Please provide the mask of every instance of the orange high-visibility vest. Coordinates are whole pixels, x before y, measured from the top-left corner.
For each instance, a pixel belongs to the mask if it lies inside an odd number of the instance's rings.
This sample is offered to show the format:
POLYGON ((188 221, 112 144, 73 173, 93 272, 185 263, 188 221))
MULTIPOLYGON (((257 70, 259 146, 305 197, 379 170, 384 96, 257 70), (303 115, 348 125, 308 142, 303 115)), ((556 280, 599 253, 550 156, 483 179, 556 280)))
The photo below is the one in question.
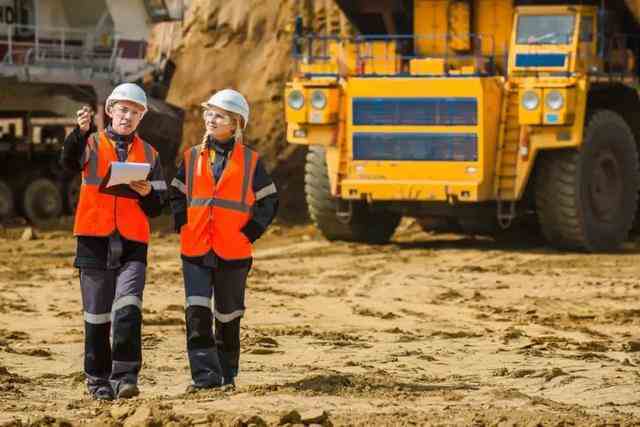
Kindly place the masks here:
POLYGON ((184 153, 187 205, 187 223, 181 228, 181 251, 184 256, 193 257, 202 256, 212 251, 218 256, 227 260, 245 259, 252 256, 252 244, 240 230, 250 219, 252 207, 255 201, 255 195, 252 188, 252 181, 258 158, 258 154, 246 146, 240 141, 236 141, 219 181, 215 181, 210 160, 209 150, 201 150, 199 146, 193 147, 184 153))
MULTIPOLYGON (((144 243, 148 243, 150 235, 150 230, 148 218, 141 208, 137 199, 118 197, 100 192, 99 187, 109 168, 112 161, 118 161, 115 147, 104 132, 92 134, 88 139, 85 154, 88 158, 82 173, 82 182, 78 204, 75 215, 74 236, 92 236, 105 237, 110 235, 117 229, 122 236, 127 239, 144 243)), ((135 135, 129 146, 127 162, 148 163, 153 166, 157 158, 157 153, 154 148, 135 135)))

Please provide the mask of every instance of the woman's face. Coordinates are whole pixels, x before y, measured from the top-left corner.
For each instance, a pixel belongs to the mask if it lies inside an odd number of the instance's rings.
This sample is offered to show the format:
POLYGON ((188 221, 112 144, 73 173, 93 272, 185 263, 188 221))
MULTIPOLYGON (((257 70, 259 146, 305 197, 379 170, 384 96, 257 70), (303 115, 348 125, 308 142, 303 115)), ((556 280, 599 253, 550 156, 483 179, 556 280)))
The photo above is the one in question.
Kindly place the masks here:
POLYGON ((231 114, 217 107, 211 107, 203 111, 204 122, 206 129, 206 133, 211 136, 220 141, 226 141, 234 135, 236 128, 236 124, 231 114))

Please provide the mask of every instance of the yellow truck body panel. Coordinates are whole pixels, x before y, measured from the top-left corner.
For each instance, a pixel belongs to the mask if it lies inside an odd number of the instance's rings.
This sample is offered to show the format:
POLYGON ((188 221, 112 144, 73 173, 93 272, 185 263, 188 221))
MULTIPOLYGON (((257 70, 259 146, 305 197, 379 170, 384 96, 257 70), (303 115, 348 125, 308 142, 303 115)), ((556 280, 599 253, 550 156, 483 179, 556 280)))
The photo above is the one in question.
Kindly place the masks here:
MULTIPOLYGON (((423 200, 450 201, 454 198, 463 201, 475 201, 488 200, 493 197, 493 165, 495 161, 497 135, 501 101, 502 78, 497 77, 479 79, 457 78, 438 78, 417 80, 397 78, 393 79, 353 78, 346 83, 345 94, 355 102, 347 103, 345 140, 348 166, 340 186, 340 196, 348 199, 389 200, 423 200), (420 99, 429 102, 454 103, 458 100, 468 100, 476 105, 474 124, 450 126, 442 125, 366 125, 358 124, 358 118, 354 117, 360 101, 384 101, 385 99, 406 100, 420 99), (359 136, 375 143, 376 138, 391 138, 405 143, 418 145, 416 135, 436 138, 437 143, 450 139, 455 142, 457 135, 465 135, 465 140, 474 145, 473 159, 465 159, 450 161, 429 161, 428 168, 423 161, 410 159, 425 153, 412 153, 388 156, 384 153, 360 154, 363 150, 358 146, 359 136)), ((386 142, 378 142, 381 147, 386 142)))

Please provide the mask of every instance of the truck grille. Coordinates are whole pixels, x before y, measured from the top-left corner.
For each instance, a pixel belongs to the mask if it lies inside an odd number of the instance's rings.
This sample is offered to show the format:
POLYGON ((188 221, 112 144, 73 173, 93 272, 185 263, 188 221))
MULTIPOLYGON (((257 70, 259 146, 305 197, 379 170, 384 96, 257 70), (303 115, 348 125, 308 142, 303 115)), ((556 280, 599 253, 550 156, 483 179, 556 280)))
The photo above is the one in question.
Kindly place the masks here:
POLYGON ((435 98, 353 98, 353 125, 477 125, 477 100, 473 98, 435 98))
POLYGON ((404 161, 478 161, 477 146, 477 135, 469 133, 353 133, 353 159, 374 161, 379 160, 404 161))

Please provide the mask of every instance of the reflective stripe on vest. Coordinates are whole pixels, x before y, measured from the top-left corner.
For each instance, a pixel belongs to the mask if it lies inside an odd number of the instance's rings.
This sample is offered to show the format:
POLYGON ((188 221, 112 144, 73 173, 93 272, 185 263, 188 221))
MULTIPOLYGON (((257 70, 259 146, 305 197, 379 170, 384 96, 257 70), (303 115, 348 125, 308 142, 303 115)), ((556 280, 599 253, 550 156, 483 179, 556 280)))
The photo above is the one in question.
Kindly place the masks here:
MULTIPOLYGON (((74 231, 75 236, 92 236, 107 237, 117 229, 123 237, 130 240, 148 243, 150 234, 148 220, 141 208, 137 199, 118 197, 99 192, 99 186, 108 171, 112 161, 118 161, 115 147, 104 132, 92 134, 88 139, 87 144, 88 160, 82 172, 82 184, 75 218, 74 231)), ((136 135, 130 144, 127 158, 127 162, 149 163, 153 166, 157 158, 155 150, 136 135)))
POLYGON ((255 200, 255 195, 252 189, 252 181, 258 157, 256 153, 239 141, 235 143, 219 182, 215 182, 210 161, 209 150, 202 150, 198 147, 194 147, 184 153, 184 160, 186 180, 187 212, 188 220, 181 232, 181 245, 183 256, 202 256, 212 250, 220 257, 226 259, 240 259, 252 257, 251 244, 240 230, 250 219, 251 208, 255 200))
POLYGON ((82 181, 83 184, 92 185, 99 185, 101 181, 100 177, 98 175, 98 156, 97 152, 98 142, 98 133, 94 133, 89 139, 87 145, 88 143, 89 160, 86 168, 87 174, 83 174, 82 181))

